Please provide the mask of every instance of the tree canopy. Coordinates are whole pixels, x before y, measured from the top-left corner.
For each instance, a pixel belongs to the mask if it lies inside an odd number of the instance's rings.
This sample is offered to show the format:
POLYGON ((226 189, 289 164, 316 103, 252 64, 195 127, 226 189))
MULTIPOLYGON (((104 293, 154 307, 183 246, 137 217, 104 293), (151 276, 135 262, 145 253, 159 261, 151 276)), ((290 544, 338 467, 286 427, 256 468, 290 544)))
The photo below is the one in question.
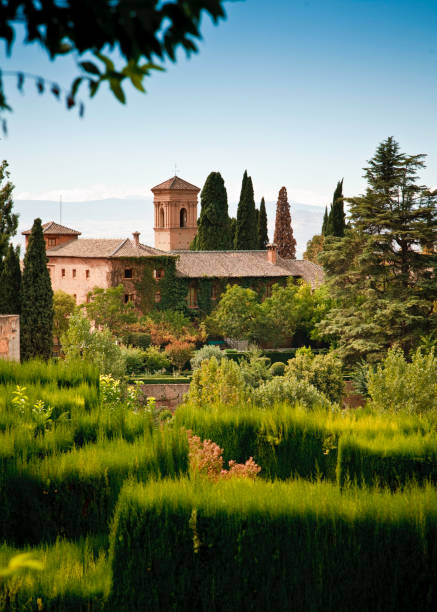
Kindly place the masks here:
POLYGON ((261 202, 258 217, 258 249, 265 250, 269 241, 268 236, 268 223, 266 210, 264 196, 261 200, 261 202))
POLYGON ((294 238, 291 222, 290 207, 288 200, 286 188, 282 187, 279 192, 277 204, 275 224, 274 241, 278 248, 278 254, 280 257, 294 259, 296 255, 296 241, 294 238))
POLYGON ((253 186, 251 177, 247 176, 247 169, 243 176, 240 198, 237 210, 237 217, 235 235, 235 242, 234 246, 236 250, 256 250, 258 247, 258 229, 253 186))
POLYGON ((201 210, 198 225, 198 230, 193 246, 193 250, 227 250, 233 248, 231 229, 231 223, 228 212, 228 205, 227 194, 223 178, 219 172, 211 172, 208 176, 201 193, 201 210))

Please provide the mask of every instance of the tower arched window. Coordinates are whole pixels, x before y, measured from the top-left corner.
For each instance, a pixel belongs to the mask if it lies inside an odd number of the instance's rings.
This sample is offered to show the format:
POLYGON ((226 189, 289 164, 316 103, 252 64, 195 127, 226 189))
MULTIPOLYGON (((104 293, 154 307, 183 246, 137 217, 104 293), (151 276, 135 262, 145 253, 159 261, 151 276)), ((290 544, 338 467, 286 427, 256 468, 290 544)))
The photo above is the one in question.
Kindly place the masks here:
POLYGON ((186 227, 187 225, 187 210, 184 208, 183 207, 180 211, 180 227, 186 227))
POLYGON ((164 209, 161 207, 159 211, 159 227, 164 227, 165 225, 165 216, 164 209))

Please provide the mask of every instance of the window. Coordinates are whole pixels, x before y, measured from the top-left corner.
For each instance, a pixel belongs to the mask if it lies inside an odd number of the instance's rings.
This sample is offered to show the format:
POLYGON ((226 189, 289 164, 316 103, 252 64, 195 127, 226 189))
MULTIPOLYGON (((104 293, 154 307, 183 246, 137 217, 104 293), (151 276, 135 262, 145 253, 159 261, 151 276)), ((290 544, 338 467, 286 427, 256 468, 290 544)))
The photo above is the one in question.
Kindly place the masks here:
POLYGON ((65 269, 62 269, 61 272, 61 277, 64 278, 66 274, 66 273, 65 269))
POLYGON ((187 225, 187 210, 184 208, 183 207, 180 211, 180 227, 186 227, 187 225))
POLYGON ((54 271, 54 266, 50 265, 48 266, 47 266, 49 273, 51 279, 53 279, 54 271))
POLYGON ((133 294, 124 294, 124 302, 126 303, 130 302, 133 302, 135 298, 135 294, 131 293, 133 294))
POLYGON ((75 278, 76 278, 76 269, 73 269, 72 272, 72 277, 75 278))
POLYGON ((189 287, 188 298, 188 307, 191 308, 196 308, 198 307, 197 300, 197 289, 194 285, 189 287))
POLYGON ((211 298, 212 300, 216 300, 217 299, 217 295, 218 291, 217 292, 217 287, 216 283, 214 283, 212 284, 211 293, 211 298))
POLYGON ((267 298, 271 297, 272 293, 272 286, 271 284, 267 284, 265 287, 265 290, 264 297, 267 298))
POLYGON ((124 270, 124 278, 131 279, 132 277, 132 269, 130 268, 124 270))
POLYGON ((56 246, 57 242, 57 239, 55 238, 48 238, 48 247, 52 247, 56 246))
POLYGON ((90 277, 90 271, 88 268, 85 273, 86 275, 86 279, 89 279, 90 277))
POLYGON ((161 207, 159 211, 159 227, 164 227, 165 225, 165 216, 164 209, 161 207))
POLYGON ((164 276, 164 270, 162 269, 155 269, 154 272, 154 276, 156 280, 159 280, 163 278, 164 276))

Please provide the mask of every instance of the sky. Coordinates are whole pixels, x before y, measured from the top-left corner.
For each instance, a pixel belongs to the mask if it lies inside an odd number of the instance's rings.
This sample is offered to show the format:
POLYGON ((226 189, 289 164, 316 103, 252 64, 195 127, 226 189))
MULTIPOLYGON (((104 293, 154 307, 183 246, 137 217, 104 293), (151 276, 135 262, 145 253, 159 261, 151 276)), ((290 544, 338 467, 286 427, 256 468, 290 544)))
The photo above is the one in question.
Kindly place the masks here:
MULTIPOLYGON (((365 190, 362 169, 381 141, 392 134, 406 153, 428 153, 427 168, 422 175, 423 183, 437 187, 437 0, 248 0, 225 3, 227 19, 215 27, 207 16, 203 21, 199 53, 187 59, 182 51, 175 64, 167 63, 165 73, 156 73, 146 81, 146 96, 127 86, 127 103, 124 107, 103 89, 93 100, 88 100, 84 89, 85 117, 81 119, 49 95, 38 96, 32 83, 26 83, 24 96, 17 91, 13 80, 5 79, 5 91, 14 110, 8 117, 9 136, 0 140, 0 158, 8 160, 15 189, 16 207, 25 223, 30 216, 48 217, 47 201, 64 201, 63 223, 79 219, 83 235, 96 235, 99 218, 107 236, 126 235, 126 220, 151 237, 152 209, 150 188, 175 174, 201 187, 210 171, 220 171, 227 187, 231 214, 235 212, 245 168, 252 177, 257 205, 263 195, 270 204, 269 227, 273 228, 274 205, 280 188, 286 185, 292 213, 307 231, 301 232, 299 252, 320 224, 324 207, 331 199, 337 180, 344 178, 344 194, 351 197, 365 190), (109 198, 116 214, 106 215, 109 198), (128 218, 124 217, 123 199, 127 200, 128 218)), ((10 59, 0 46, 0 67, 4 70, 23 70, 45 76, 67 88, 76 75, 75 59, 68 57, 51 62, 37 45, 23 45, 20 31, 10 59)), ((59 219, 58 206, 53 203, 53 218, 59 219)))

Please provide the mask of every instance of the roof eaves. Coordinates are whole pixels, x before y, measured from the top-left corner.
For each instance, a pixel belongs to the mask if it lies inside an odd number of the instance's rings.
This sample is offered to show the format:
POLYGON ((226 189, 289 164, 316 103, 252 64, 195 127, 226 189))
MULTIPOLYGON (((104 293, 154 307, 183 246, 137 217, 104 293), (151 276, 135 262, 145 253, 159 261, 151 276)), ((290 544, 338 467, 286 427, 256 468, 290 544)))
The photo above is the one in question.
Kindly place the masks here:
POLYGON ((108 257, 113 257, 126 243, 130 239, 126 238, 117 246, 115 250, 108 255, 108 257))

